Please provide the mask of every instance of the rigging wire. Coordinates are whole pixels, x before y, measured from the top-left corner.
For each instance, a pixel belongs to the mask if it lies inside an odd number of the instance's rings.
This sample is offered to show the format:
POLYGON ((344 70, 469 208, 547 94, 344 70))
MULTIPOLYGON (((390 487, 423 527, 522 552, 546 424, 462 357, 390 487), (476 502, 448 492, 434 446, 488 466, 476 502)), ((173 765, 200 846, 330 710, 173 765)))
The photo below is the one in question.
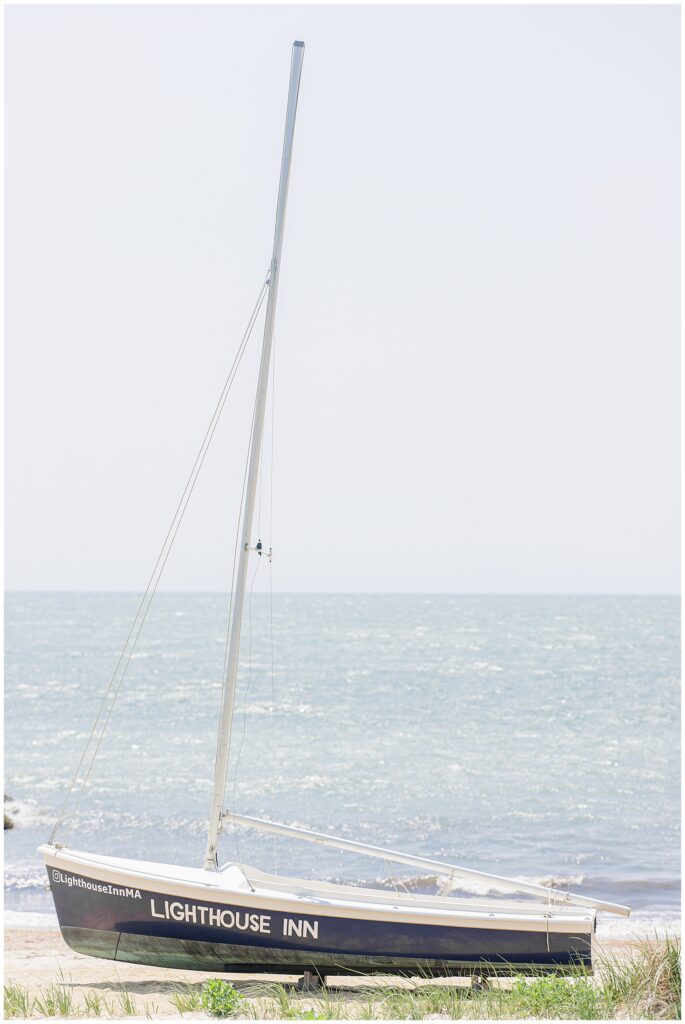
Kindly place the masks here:
MULTIPOLYGON (((240 540, 243 510, 245 498, 250 456, 256 411, 256 402, 253 411, 249 439, 246 456, 240 504, 236 530, 228 617, 224 655, 223 680, 225 681, 228 668, 228 659, 230 644, 230 638, 234 608, 235 578, 240 540)), ((226 698, 226 687, 222 684, 222 698, 220 708, 220 717, 222 717, 226 698)), ((220 740, 218 735, 215 760, 218 758, 220 740)), ((222 806, 225 800, 225 779, 224 781, 224 791, 222 795, 222 806)))
POLYGON ((88 781, 115 703, 119 693, 170 553, 230 391, 269 286, 270 270, 262 286, 202 442, 158 556, 149 580, 104 696, 75 773, 67 791, 49 840, 52 844, 68 809, 70 800, 79 782, 79 775, 83 767, 87 767, 65 830, 65 838, 70 835, 74 820, 83 792, 88 781), (96 731, 104 715, 100 731, 96 739, 96 731), (95 745, 90 757, 89 751, 95 739, 95 745))

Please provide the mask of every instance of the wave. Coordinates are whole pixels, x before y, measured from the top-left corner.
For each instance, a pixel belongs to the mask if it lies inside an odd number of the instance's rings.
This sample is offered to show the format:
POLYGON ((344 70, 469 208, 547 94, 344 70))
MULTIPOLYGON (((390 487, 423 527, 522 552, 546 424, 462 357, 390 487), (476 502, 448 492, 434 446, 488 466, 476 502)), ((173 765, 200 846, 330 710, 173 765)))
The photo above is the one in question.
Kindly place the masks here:
POLYGON ((43 889, 47 882, 47 876, 42 863, 19 863, 10 866, 5 865, 4 882, 6 890, 23 891, 34 889, 43 889))
POLYGON ((642 879, 638 878, 618 879, 611 879, 604 877, 599 879, 587 878, 588 883, 596 888, 598 884, 606 888, 607 884, 626 893, 642 893, 646 891, 664 893, 680 893, 682 884, 680 878, 657 879, 642 879))
POLYGON ((11 818, 14 826, 19 828, 40 825, 47 825, 52 826, 54 823, 54 814, 46 814, 35 801, 29 800, 19 800, 11 799, 4 802, 4 810, 11 818))
MULTIPOLYGON (((654 935, 654 930, 680 933, 680 910, 678 902, 672 896, 680 892, 680 879, 668 879, 661 881, 636 879, 622 880, 590 877, 580 873, 571 875, 514 876, 517 881, 565 891, 585 892, 621 902, 632 903, 631 894, 642 894, 642 908, 632 911, 630 918, 617 919, 600 913, 599 919, 606 931, 613 937, 639 934, 654 935), (672 903, 674 909, 664 909, 672 903)), ((369 880, 338 878, 337 882, 371 888, 402 889, 419 893, 432 894, 438 891, 445 895, 487 898, 510 897, 516 899, 529 898, 504 884, 477 879, 455 879, 447 890, 448 877, 435 874, 409 876, 387 876, 369 880)))
MULTIPOLYGON (((440 887, 443 893, 461 893, 474 896, 507 895, 517 892, 512 886, 488 880, 464 879, 453 878, 451 885, 447 888, 450 879, 448 875, 431 874, 404 878, 393 876, 357 883, 370 887, 393 887, 398 884, 410 890, 419 890, 431 887, 440 887)), ((581 885, 585 879, 584 875, 577 874, 569 876, 514 876, 515 880, 520 882, 565 890, 581 885)))
POLYGON ((281 717, 293 715, 305 715, 309 718, 316 717, 321 717, 322 713, 318 711, 311 705, 304 702, 283 700, 274 702, 267 700, 249 702, 236 710, 236 715, 242 714, 249 715, 277 715, 281 717))
POLYGON ((677 912, 647 912, 633 912, 629 918, 617 918, 601 914, 598 919, 597 931, 596 935, 599 942, 620 940, 662 939, 668 936, 681 936, 681 915, 677 912))
MULTIPOLYGON (((455 878, 447 892, 460 892, 478 896, 511 894, 516 891, 509 885, 488 880, 462 879, 455 878)), ((569 890, 582 884, 586 877, 581 874, 567 876, 514 876, 514 880, 522 883, 535 885, 553 889, 569 890)), ((448 876, 444 876, 439 880, 446 885, 449 881, 448 876)))

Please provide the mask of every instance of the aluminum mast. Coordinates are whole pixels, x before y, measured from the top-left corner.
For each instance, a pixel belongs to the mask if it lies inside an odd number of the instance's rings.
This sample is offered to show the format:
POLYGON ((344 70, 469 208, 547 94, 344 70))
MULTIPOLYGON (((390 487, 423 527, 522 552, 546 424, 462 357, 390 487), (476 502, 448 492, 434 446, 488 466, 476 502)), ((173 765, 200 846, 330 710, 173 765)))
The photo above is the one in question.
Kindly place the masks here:
POLYGON ((229 648, 223 694, 215 765, 212 802, 204 867, 210 871, 217 867, 217 851, 229 754, 247 570, 251 542, 253 518, 262 442, 281 256, 298 95, 304 52, 304 42, 295 41, 292 48, 291 67, 279 188, 262 351, 255 407, 243 519, 230 632, 229 648))

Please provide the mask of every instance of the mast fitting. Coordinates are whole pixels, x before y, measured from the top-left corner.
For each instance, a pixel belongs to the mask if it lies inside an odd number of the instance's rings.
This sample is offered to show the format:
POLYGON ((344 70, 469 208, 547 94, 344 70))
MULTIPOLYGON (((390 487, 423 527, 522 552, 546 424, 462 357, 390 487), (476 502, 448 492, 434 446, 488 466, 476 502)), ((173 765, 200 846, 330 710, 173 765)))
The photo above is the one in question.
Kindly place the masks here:
POLYGON ((272 548, 270 547, 268 551, 264 552, 263 544, 259 538, 256 545, 252 547, 247 541, 244 546, 245 552, 251 551, 256 552, 260 557, 264 553, 270 562, 272 559, 272 548))

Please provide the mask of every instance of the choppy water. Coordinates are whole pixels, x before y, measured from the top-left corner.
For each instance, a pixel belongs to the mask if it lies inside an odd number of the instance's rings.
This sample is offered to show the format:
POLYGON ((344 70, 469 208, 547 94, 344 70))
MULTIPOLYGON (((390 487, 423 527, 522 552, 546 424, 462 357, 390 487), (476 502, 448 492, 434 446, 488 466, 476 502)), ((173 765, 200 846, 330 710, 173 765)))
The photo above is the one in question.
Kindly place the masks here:
MULTIPOLYGON (((679 918, 679 602, 673 597, 587 597, 274 595, 274 671, 272 679, 268 597, 255 594, 243 648, 253 647, 251 674, 245 658, 240 680, 227 802, 237 810, 506 875, 549 881, 634 906, 634 919, 613 924, 625 931, 673 925, 679 918)), ((203 858, 225 641, 225 596, 168 594, 157 596, 75 821, 71 844, 89 851, 199 865, 203 858)), ((51 912, 36 846, 46 840, 138 603, 135 594, 8 594, 6 601, 6 791, 14 798, 17 826, 5 835, 6 907, 9 912, 51 912)), ((263 869, 338 880, 375 882, 395 871, 412 887, 431 883, 379 861, 258 833, 224 837, 223 860, 236 856, 263 869)))

